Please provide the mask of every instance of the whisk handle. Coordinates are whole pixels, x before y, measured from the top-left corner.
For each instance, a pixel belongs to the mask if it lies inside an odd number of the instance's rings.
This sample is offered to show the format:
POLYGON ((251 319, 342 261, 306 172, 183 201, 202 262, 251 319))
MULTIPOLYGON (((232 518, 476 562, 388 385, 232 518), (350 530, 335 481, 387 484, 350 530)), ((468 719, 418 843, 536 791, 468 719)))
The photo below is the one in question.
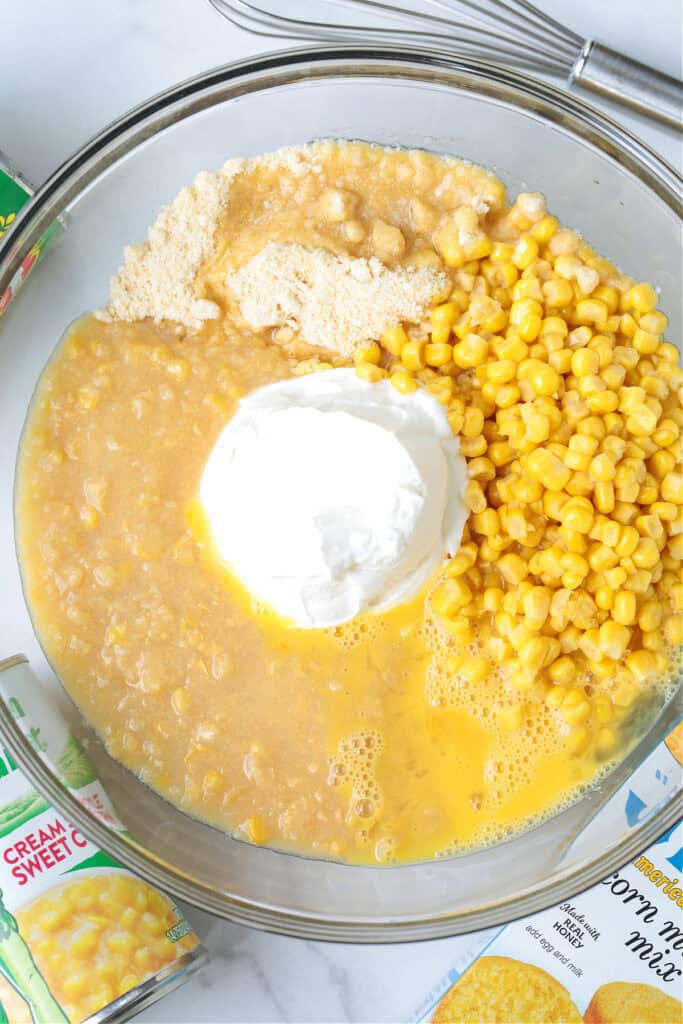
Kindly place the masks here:
POLYGON ((683 84, 678 80, 632 59, 593 40, 589 40, 584 45, 570 72, 570 82, 619 102, 680 130, 683 111, 683 84))

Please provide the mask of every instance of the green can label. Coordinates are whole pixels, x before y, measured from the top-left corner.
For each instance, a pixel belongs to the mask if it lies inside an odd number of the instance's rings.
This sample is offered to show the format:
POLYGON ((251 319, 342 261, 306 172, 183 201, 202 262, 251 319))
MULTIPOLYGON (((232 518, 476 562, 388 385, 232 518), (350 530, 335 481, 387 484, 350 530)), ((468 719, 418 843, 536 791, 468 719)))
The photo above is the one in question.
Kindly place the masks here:
MULTIPOLYGON (((8 165, 0 152, 0 242, 11 231, 16 221, 18 213, 31 197, 33 189, 21 176, 8 165)), ((48 243, 61 229, 60 222, 54 222, 35 244, 23 260, 17 272, 0 296, 0 317, 4 313, 28 275, 41 257, 48 243)))

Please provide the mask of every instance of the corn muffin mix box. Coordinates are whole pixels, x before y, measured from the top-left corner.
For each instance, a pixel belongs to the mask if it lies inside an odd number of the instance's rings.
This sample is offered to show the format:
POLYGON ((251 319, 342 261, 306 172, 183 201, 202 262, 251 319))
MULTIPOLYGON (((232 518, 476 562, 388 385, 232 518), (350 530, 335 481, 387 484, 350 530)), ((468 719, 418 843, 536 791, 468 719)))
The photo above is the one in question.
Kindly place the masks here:
MULTIPOLYGON (((59 1024, 67 1022, 122 1020, 183 980, 203 960, 204 951, 183 913, 170 899, 123 868, 71 824, 34 789, 5 748, 0 748, 0 1024, 59 1024)), ((57 707, 41 692, 23 657, 0 662, 0 695, 34 749, 84 805, 111 827, 123 831, 114 809, 80 744, 71 734, 57 707)))
MULTIPOLYGON (((435 984, 413 1019, 434 1024, 494 1024, 651 1024, 682 1024, 683 1010, 683 820, 648 849, 594 887, 561 904, 503 927, 463 971, 453 970, 435 984)), ((592 829, 609 830, 610 825, 637 824, 645 810, 644 791, 660 793, 659 802, 665 802, 680 788, 683 757, 683 722, 650 756, 576 840, 585 843, 592 829)))

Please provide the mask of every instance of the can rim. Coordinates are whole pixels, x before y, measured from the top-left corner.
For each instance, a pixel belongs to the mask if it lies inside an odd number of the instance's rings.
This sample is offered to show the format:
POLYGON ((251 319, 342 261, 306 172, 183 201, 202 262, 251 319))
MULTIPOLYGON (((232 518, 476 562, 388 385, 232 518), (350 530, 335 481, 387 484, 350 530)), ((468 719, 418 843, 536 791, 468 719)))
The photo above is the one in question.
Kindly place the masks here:
POLYGON ((143 1009, 153 1004, 163 997, 183 984, 207 961, 209 955, 207 950, 203 945, 199 945, 143 981, 135 987, 104 1006, 83 1020, 80 1024, 122 1024, 143 1009))

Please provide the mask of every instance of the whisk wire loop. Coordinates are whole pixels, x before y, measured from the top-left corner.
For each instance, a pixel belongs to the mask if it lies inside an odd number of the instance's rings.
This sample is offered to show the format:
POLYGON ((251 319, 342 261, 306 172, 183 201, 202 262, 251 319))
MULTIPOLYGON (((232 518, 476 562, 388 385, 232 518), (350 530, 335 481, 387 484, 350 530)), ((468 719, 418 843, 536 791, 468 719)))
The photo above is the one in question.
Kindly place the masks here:
MULTIPOLYGON (((317 0, 317 10, 330 12, 329 20, 313 20, 273 13, 260 2, 249 0, 209 0, 216 10, 238 27, 257 35, 287 39, 423 45, 451 49, 459 54, 518 68, 564 77, 570 85, 577 85, 657 119, 674 128, 681 129, 682 87, 679 81, 596 42, 585 39, 527 0, 410 0, 340 0, 317 0), (333 10, 341 7, 376 16, 382 24, 351 24, 336 20, 333 10), (398 27, 397 22, 411 27, 398 27)), ((307 10, 311 9, 313 0, 307 0, 307 10)))

